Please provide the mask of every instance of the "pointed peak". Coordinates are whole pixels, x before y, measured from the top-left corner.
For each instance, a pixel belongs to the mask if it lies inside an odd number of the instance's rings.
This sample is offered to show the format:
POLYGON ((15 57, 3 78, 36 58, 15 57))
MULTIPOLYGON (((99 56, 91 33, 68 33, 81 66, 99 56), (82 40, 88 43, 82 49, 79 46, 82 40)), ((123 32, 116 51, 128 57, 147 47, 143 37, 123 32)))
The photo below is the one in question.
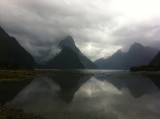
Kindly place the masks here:
POLYGON ((67 36, 65 39, 61 40, 58 46, 58 47, 63 48, 64 47, 68 47, 72 48, 76 47, 75 43, 72 37, 71 36, 67 36))
POLYGON ((139 48, 139 50, 144 48, 145 47, 141 44, 136 42, 137 43, 132 44, 128 52, 135 51, 137 51, 139 48))
POLYGON ((75 44, 75 43, 72 37, 71 36, 67 36, 66 38, 61 41, 62 42, 66 42, 71 44, 75 44))
POLYGON ((70 36, 68 36, 64 39, 67 40, 73 40, 74 41, 72 37, 70 36))
POLYGON ((136 42, 132 44, 131 47, 145 47, 141 44, 136 42))

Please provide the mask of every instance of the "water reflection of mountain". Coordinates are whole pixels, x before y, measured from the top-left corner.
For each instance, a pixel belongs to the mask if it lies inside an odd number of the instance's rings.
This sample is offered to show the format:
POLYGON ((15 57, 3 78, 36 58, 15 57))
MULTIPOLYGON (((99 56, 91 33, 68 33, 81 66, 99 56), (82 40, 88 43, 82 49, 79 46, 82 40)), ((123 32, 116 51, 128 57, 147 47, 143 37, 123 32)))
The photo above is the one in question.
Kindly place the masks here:
POLYGON ((120 73, 122 74, 111 75, 113 74, 109 75, 97 75, 96 78, 100 80, 105 80, 109 82, 119 90, 122 90, 123 88, 127 88, 130 92, 135 98, 138 98, 144 95, 145 94, 149 94, 153 93, 157 91, 156 88, 152 82, 147 78, 142 75, 136 75, 135 77, 135 73, 133 76, 131 73, 120 73))
MULTIPOLYGON (((33 79, 31 83, 23 90, 22 89, 19 85, 15 83, 18 86, 15 88, 13 87, 16 92, 18 88, 20 91, 21 89, 21 95, 16 97, 19 101, 16 102, 21 102, 21 98, 23 101, 25 98, 25 102, 31 102, 38 98, 39 99, 45 101, 54 97, 55 100, 58 97, 68 103, 70 103, 74 97, 75 94, 78 90, 85 82, 91 78, 91 75, 87 75, 84 73, 76 71, 77 72, 70 72, 60 71, 62 72, 58 72, 55 74, 48 74, 46 77, 38 78, 33 79)), ((10 100, 12 100, 14 99, 13 95, 12 97, 10 100)), ((7 84, 8 87, 12 87, 10 86, 7 84)), ((8 102, 8 100, 5 101, 8 102)))
POLYGON ((160 89, 160 77, 159 73, 153 73, 155 74, 149 73, 145 76, 148 78, 160 89))
POLYGON ((61 99, 63 99, 65 102, 70 103, 72 100, 76 92, 85 82, 91 78, 91 76, 78 75, 73 73, 74 74, 63 73, 63 75, 58 75, 50 77, 60 88, 60 91, 58 93, 61 99))
POLYGON ((19 92, 31 82, 31 80, 23 80, 25 81, 13 82, 0 83, 0 106, 3 106, 4 105, 9 101, 13 100, 19 92))

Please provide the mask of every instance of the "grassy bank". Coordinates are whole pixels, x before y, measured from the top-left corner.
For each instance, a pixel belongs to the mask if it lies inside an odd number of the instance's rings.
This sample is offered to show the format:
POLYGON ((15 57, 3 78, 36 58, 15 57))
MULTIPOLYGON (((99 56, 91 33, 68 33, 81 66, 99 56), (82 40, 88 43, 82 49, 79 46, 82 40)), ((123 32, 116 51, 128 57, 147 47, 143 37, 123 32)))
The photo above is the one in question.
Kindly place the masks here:
POLYGON ((69 75, 78 76, 78 77, 80 76, 93 75, 93 74, 78 72, 80 71, 64 70, 0 70, 0 83, 4 82, 8 82, 15 81, 13 82, 18 81, 20 81, 28 79, 33 79, 34 77, 38 78, 39 77, 44 77, 56 75, 63 75, 61 76, 69 75))
POLYGON ((23 70, 25 71, 20 71, 6 70, 1 70, 0 73, 0 83, 3 82, 13 81, 17 81, 21 80, 30 79, 34 77, 35 73, 34 71, 27 71, 23 70))
POLYGON ((0 119, 45 119, 32 113, 26 113, 21 109, 16 109, 5 107, 1 108, 0 109, 0 119))

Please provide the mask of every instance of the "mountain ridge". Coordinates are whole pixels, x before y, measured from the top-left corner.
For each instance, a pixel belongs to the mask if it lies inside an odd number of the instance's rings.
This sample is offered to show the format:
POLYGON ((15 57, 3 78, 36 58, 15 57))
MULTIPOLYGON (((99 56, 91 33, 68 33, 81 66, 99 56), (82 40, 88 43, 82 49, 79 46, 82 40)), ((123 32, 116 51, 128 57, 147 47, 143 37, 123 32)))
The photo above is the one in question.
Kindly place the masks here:
POLYGON ((149 64, 149 65, 157 67, 160 67, 160 50, 154 58, 153 58, 149 64))
POLYGON ((36 67, 36 63, 30 53, 25 50, 18 42, 15 38, 9 35, 5 32, 5 30, 0 27, 0 69, 32 69, 36 67))
MULTIPOLYGON (((130 71, 135 71, 133 72, 140 71, 160 71, 160 50, 155 56, 150 62, 150 63, 146 65, 134 66, 130 68, 130 71)), ((152 81, 155 82, 157 85, 157 81, 155 80, 152 81)))
POLYGON ((51 59, 51 62, 50 60, 48 64, 47 62, 46 68, 67 69, 67 68, 70 69, 96 69, 97 67, 93 62, 84 55, 83 54, 77 47, 72 37, 71 36, 67 36, 65 39, 61 40, 58 46, 60 49, 61 47, 61 52, 51 59), (77 66, 73 65, 76 64, 77 66), (64 65, 61 65, 62 64, 64 65))
POLYGON ((120 50, 119 50, 111 56, 108 58, 100 61, 98 60, 95 61, 95 65, 96 63, 100 68, 107 69, 130 69, 130 67, 135 66, 144 65, 148 64, 151 60, 156 54, 158 51, 158 49, 149 47, 146 47, 142 45, 139 43, 136 43, 132 44, 129 50, 125 53, 120 50))

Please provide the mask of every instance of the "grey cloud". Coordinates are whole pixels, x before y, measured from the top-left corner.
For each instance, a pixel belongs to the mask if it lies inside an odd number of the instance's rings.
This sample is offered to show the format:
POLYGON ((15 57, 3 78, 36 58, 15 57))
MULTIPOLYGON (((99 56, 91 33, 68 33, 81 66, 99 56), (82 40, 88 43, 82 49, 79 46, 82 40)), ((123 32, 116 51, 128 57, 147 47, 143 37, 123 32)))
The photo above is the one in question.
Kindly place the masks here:
POLYGON ((155 47, 160 48, 158 47, 159 45, 157 44, 160 44, 160 28, 159 24, 155 24, 154 26, 147 25, 150 23, 144 23, 142 24, 143 23, 139 24, 128 25, 115 30, 112 34, 117 40, 113 41, 114 44, 122 45, 124 49, 128 49, 132 43, 133 44, 134 42, 138 42, 143 44, 143 45, 155 47))
MULTIPOLYGON (((41 57, 40 60, 44 56, 46 61, 47 58, 55 55, 57 50, 56 47, 59 41, 70 34, 74 39, 77 45, 84 53, 86 55, 93 60, 103 57, 107 57, 120 48, 128 46, 133 42, 140 42, 144 43, 148 45, 150 37, 144 37, 145 33, 152 31, 155 39, 159 36, 159 27, 148 27, 148 23, 140 25, 135 23, 134 25, 118 26, 117 16, 113 13, 109 7, 110 0, 75 0, 61 0, 63 1, 55 0, 47 0, 43 1, 35 0, 16 0, 12 1, 8 0, 2 0, 0 6, 0 24, 9 34, 14 36, 34 57, 41 57), (88 48, 91 44, 92 48, 88 48), (46 54, 48 51, 48 57, 46 54)), ((159 40, 153 40, 157 42, 155 43, 151 42, 150 44, 158 44, 159 40)))
MULTIPOLYGON (((97 9, 91 5, 87 1, 85 6, 79 0, 78 3, 77 3, 69 5, 66 3, 59 2, 58 0, 53 1, 53 3, 49 4, 47 0, 47 2, 41 1, 24 1, 26 0, 19 1, 17 0, 13 2, 15 3, 10 2, 10 6, 14 8, 15 7, 18 9, 12 13, 13 15, 2 18, 0 23, 4 26, 10 34, 12 34, 17 37, 17 38, 26 49, 31 52, 34 56, 37 55, 36 52, 31 51, 31 49, 22 41, 24 40, 22 36, 23 36, 27 37, 28 41, 28 45, 29 44, 35 48, 37 47, 35 46, 41 46, 52 47, 57 46, 57 43, 66 36, 69 35, 73 36, 75 38, 76 44, 80 44, 84 42, 85 42, 85 44, 92 42, 97 42, 97 38, 93 35, 98 29, 103 30, 102 28, 103 24, 110 24, 105 21, 111 21, 111 17, 97 14, 101 12, 102 11, 97 11, 97 9), (19 12, 17 14, 17 11, 21 11, 19 12), (77 4, 80 3, 82 4, 77 4)), ((2 12, 0 15, 4 16, 2 12)))

